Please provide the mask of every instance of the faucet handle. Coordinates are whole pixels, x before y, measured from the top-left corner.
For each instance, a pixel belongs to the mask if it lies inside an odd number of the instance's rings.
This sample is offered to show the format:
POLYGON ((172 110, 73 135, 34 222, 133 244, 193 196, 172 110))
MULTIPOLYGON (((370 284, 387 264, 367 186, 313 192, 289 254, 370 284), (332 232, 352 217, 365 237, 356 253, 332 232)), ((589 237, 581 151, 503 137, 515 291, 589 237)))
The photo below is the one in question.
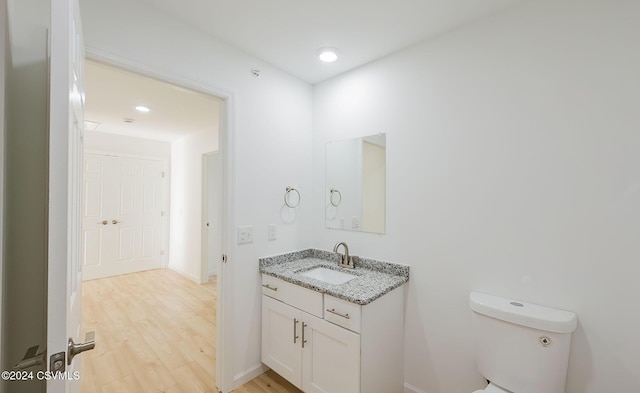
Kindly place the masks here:
POLYGON ((349 268, 355 268, 354 261, 354 256, 350 256, 342 255, 340 257, 340 261, 339 266, 349 268))

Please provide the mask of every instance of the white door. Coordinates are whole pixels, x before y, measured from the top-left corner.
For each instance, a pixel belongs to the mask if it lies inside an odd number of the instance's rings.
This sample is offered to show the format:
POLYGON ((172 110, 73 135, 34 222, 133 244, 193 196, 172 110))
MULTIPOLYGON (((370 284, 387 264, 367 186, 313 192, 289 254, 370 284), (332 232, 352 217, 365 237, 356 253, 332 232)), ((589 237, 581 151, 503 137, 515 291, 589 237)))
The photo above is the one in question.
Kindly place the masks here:
POLYGON ((302 326, 303 312, 272 298, 262 295, 262 362, 271 368, 277 373, 300 389, 302 385, 301 364, 302 326))
POLYGON ((305 346, 302 352, 302 391, 309 393, 360 393, 360 335, 309 314, 304 313, 304 332, 305 346))
POLYGON ((159 160, 152 160, 92 154, 85 154, 84 163, 84 188, 83 231, 84 255, 83 253, 83 279, 92 279, 152 269, 161 267, 162 248, 163 184, 163 162, 159 160))
POLYGON ((219 152, 214 152, 203 155, 203 172, 204 176, 203 181, 203 210, 205 213, 204 233, 206 234, 206 239, 204 244, 206 271, 201 281, 204 282, 208 276, 217 275, 217 266, 222 254, 222 167, 219 152))
POLYGON ((77 343, 84 340, 80 335, 81 311, 81 224, 82 144, 84 98, 82 82, 83 74, 83 51, 79 8, 77 0, 51 0, 50 62, 49 167, 48 242, 47 331, 47 362, 49 371, 66 371, 66 378, 48 379, 47 384, 47 393, 80 392, 79 376, 80 364, 77 357, 71 362, 70 339, 77 343))

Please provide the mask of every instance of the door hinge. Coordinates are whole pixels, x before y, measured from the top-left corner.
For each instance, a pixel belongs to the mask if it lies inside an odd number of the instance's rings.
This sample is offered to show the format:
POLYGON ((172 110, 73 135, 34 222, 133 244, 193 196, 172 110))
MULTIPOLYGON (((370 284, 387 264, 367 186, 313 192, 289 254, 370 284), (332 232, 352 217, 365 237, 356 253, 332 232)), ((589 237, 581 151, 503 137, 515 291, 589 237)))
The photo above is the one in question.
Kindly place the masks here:
POLYGON ((165 173, 163 170, 161 173, 161 178, 165 178, 165 173))
POLYGON ((165 253, 165 251, 164 250, 160 250, 160 254, 162 257, 165 253))
POLYGON ((227 256, 226 254, 222 254, 222 261, 223 263, 227 263, 227 256))
POLYGON ((160 215, 162 217, 164 217, 165 213, 164 210, 161 210, 160 215))

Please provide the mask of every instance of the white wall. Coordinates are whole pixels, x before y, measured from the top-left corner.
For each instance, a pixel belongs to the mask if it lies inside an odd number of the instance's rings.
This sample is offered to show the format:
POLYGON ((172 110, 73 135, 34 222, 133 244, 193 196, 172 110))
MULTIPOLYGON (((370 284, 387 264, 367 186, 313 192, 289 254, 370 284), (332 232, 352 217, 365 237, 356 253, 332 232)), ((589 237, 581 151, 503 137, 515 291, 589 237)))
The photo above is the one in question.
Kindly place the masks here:
POLYGON ((169 159, 171 155, 171 144, 168 142, 145 139, 94 131, 85 131, 84 136, 84 150, 92 152, 118 152, 122 154, 135 156, 153 158, 169 159))
POLYGON ((177 271, 197 282, 201 282, 202 254, 202 171, 202 155, 218 149, 217 129, 215 133, 209 132, 188 135, 171 143, 172 158, 171 177, 171 208, 170 253, 169 268, 177 271))
POLYGON ((238 225, 254 225, 254 243, 235 247, 233 261, 235 282, 229 283, 236 291, 234 309, 234 347, 236 351, 233 361, 233 369, 239 379, 244 374, 260 367, 260 287, 257 261, 259 257, 304 248, 309 246, 311 189, 311 158, 309 154, 311 147, 312 90, 309 85, 233 48, 184 25, 152 7, 134 0, 81 0, 85 40, 89 46, 139 64, 146 65, 165 73, 232 92, 234 96, 236 150, 235 154, 236 172, 235 185, 236 189, 235 214, 238 225), (294 212, 283 208, 283 194, 287 185, 297 187, 303 196, 300 205, 294 212), (278 241, 267 242, 267 224, 278 224, 278 241), (251 68, 257 68, 262 71, 259 78, 252 77, 251 68))
POLYGON ((639 113, 640 71, 640 2, 623 0, 541 1, 531 2, 418 45, 314 87, 314 175, 313 246, 322 248, 344 239, 354 254, 386 259, 412 265, 406 310, 406 383, 428 393, 470 392, 483 386, 483 378, 476 372, 468 300, 469 291, 479 291, 576 311, 580 322, 573 338, 567 393, 636 392, 640 383, 638 360, 640 318, 638 311, 640 264, 640 119, 639 113), (387 232, 385 236, 324 229, 324 145, 326 141, 387 131, 387 232))

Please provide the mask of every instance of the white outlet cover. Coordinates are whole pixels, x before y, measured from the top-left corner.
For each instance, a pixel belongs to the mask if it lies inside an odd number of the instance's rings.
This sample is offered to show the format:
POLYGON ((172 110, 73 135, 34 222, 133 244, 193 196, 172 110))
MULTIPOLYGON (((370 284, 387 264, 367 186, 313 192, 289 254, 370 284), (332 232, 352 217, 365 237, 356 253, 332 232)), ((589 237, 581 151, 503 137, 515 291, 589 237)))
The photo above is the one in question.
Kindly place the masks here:
POLYGON ((268 240, 271 241, 277 240, 277 225, 275 224, 269 224, 268 227, 268 240))

